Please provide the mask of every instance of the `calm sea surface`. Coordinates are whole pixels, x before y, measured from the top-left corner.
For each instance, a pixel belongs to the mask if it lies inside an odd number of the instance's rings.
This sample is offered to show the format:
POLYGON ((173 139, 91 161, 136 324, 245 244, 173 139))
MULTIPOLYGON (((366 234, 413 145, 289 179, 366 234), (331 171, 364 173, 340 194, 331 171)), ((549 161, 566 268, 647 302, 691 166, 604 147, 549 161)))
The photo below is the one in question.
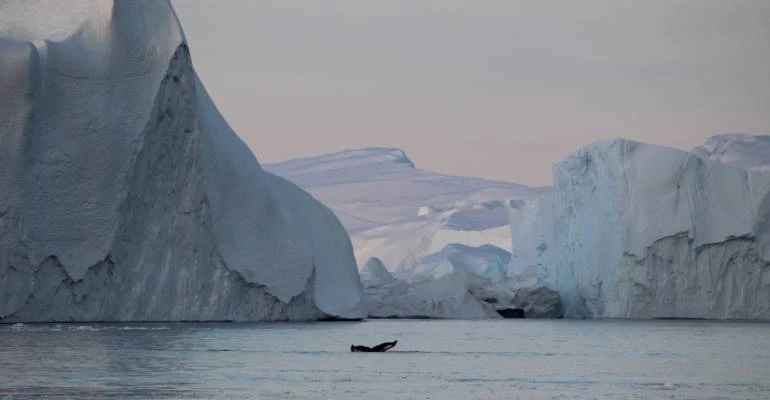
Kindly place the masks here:
POLYGON ((770 399, 770 323, 685 321, 588 321, 548 320, 452 321, 428 320, 377 320, 373 321, 285 324, 32 324, 0 325, 0 398, 224 398, 289 399, 602 399, 770 399), (372 345, 397 338, 397 348, 387 353, 350 353, 350 344, 372 345))

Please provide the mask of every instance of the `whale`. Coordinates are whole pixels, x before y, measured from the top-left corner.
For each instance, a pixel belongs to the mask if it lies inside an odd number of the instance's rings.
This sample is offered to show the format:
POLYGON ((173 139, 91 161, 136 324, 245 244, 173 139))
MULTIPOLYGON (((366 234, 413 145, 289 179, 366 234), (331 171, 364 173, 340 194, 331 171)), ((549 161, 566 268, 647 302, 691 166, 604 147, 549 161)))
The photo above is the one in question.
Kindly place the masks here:
POLYGON ((350 350, 352 352, 384 352, 391 349, 396 346, 397 340, 390 342, 385 342, 372 347, 365 346, 361 345, 351 345, 350 350))

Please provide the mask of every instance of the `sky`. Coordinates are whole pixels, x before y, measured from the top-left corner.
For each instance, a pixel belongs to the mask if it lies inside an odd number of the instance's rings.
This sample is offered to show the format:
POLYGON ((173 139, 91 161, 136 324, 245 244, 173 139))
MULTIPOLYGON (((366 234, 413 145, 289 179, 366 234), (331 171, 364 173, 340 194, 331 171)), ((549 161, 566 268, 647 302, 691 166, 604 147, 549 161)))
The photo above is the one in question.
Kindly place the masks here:
POLYGON ((770 0, 589 0, 577 1, 463 0, 275 0, 172 0, 188 39, 195 68, 222 114, 263 164, 363 147, 395 147, 404 149, 418 168, 444 173, 540 185, 551 185, 551 165, 592 141, 620 137, 689 150, 713 134, 735 132, 770 134, 770 0))

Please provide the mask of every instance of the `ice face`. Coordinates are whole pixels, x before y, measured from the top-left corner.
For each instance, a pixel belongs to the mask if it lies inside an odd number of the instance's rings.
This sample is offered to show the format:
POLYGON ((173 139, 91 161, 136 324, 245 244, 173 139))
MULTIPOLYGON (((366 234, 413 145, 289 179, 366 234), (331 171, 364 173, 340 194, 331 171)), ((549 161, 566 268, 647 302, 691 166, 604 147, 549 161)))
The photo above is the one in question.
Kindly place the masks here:
POLYGON ((114 224, 117 208, 125 194, 125 179, 160 86, 174 53, 184 38, 170 6, 165 2, 117 2, 76 2, 70 15, 52 2, 12 2, 0 4, 0 35, 3 39, 3 81, 11 83, 0 101, 3 141, 0 177, 7 206, 23 214, 25 237, 33 263, 54 254, 65 265, 74 280, 81 279, 88 266, 103 260, 114 237, 114 224), (144 29, 136 28, 137 19, 153 23, 144 29), (68 16, 47 16, 60 13, 68 16))
MULTIPOLYGON (((543 263, 539 273, 558 288, 564 300, 567 316, 648 318, 653 317, 769 319, 770 305, 770 265, 767 251, 770 174, 707 160, 683 151, 618 139, 595 143, 579 150, 554 167, 555 188, 549 212, 531 212, 535 225, 552 220, 552 233, 543 235, 546 250, 542 259, 538 259, 531 239, 514 240, 513 248, 521 247, 527 261, 522 266, 543 263)), ((519 251, 514 250, 513 264, 519 251)))
POLYGON ((0 305, 0 321, 139 320, 270 320, 365 317, 365 302, 349 238, 332 212, 296 186, 263 171, 250 151, 224 121, 195 74, 181 28, 168 1, 108 1, 72 3, 73 11, 60 14, 58 1, 15 1, 0 3, 0 81, 5 93, 0 101, 0 305))
POLYGON ((553 192, 547 192, 533 199, 512 202, 510 214, 512 237, 511 247, 512 251, 509 276, 518 277, 525 281, 531 279, 549 281, 549 268, 552 263, 551 259, 553 240, 553 231, 555 227, 553 221, 553 192))

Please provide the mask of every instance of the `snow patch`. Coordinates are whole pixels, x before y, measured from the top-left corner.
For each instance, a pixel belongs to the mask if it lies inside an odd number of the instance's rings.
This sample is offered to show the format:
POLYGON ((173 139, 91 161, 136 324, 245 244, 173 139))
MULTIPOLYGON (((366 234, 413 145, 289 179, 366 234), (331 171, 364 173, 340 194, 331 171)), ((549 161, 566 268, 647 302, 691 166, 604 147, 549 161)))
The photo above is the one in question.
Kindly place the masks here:
POLYGON ((418 209, 417 216, 424 216, 432 214, 437 211, 434 207, 428 206, 423 206, 418 209))

